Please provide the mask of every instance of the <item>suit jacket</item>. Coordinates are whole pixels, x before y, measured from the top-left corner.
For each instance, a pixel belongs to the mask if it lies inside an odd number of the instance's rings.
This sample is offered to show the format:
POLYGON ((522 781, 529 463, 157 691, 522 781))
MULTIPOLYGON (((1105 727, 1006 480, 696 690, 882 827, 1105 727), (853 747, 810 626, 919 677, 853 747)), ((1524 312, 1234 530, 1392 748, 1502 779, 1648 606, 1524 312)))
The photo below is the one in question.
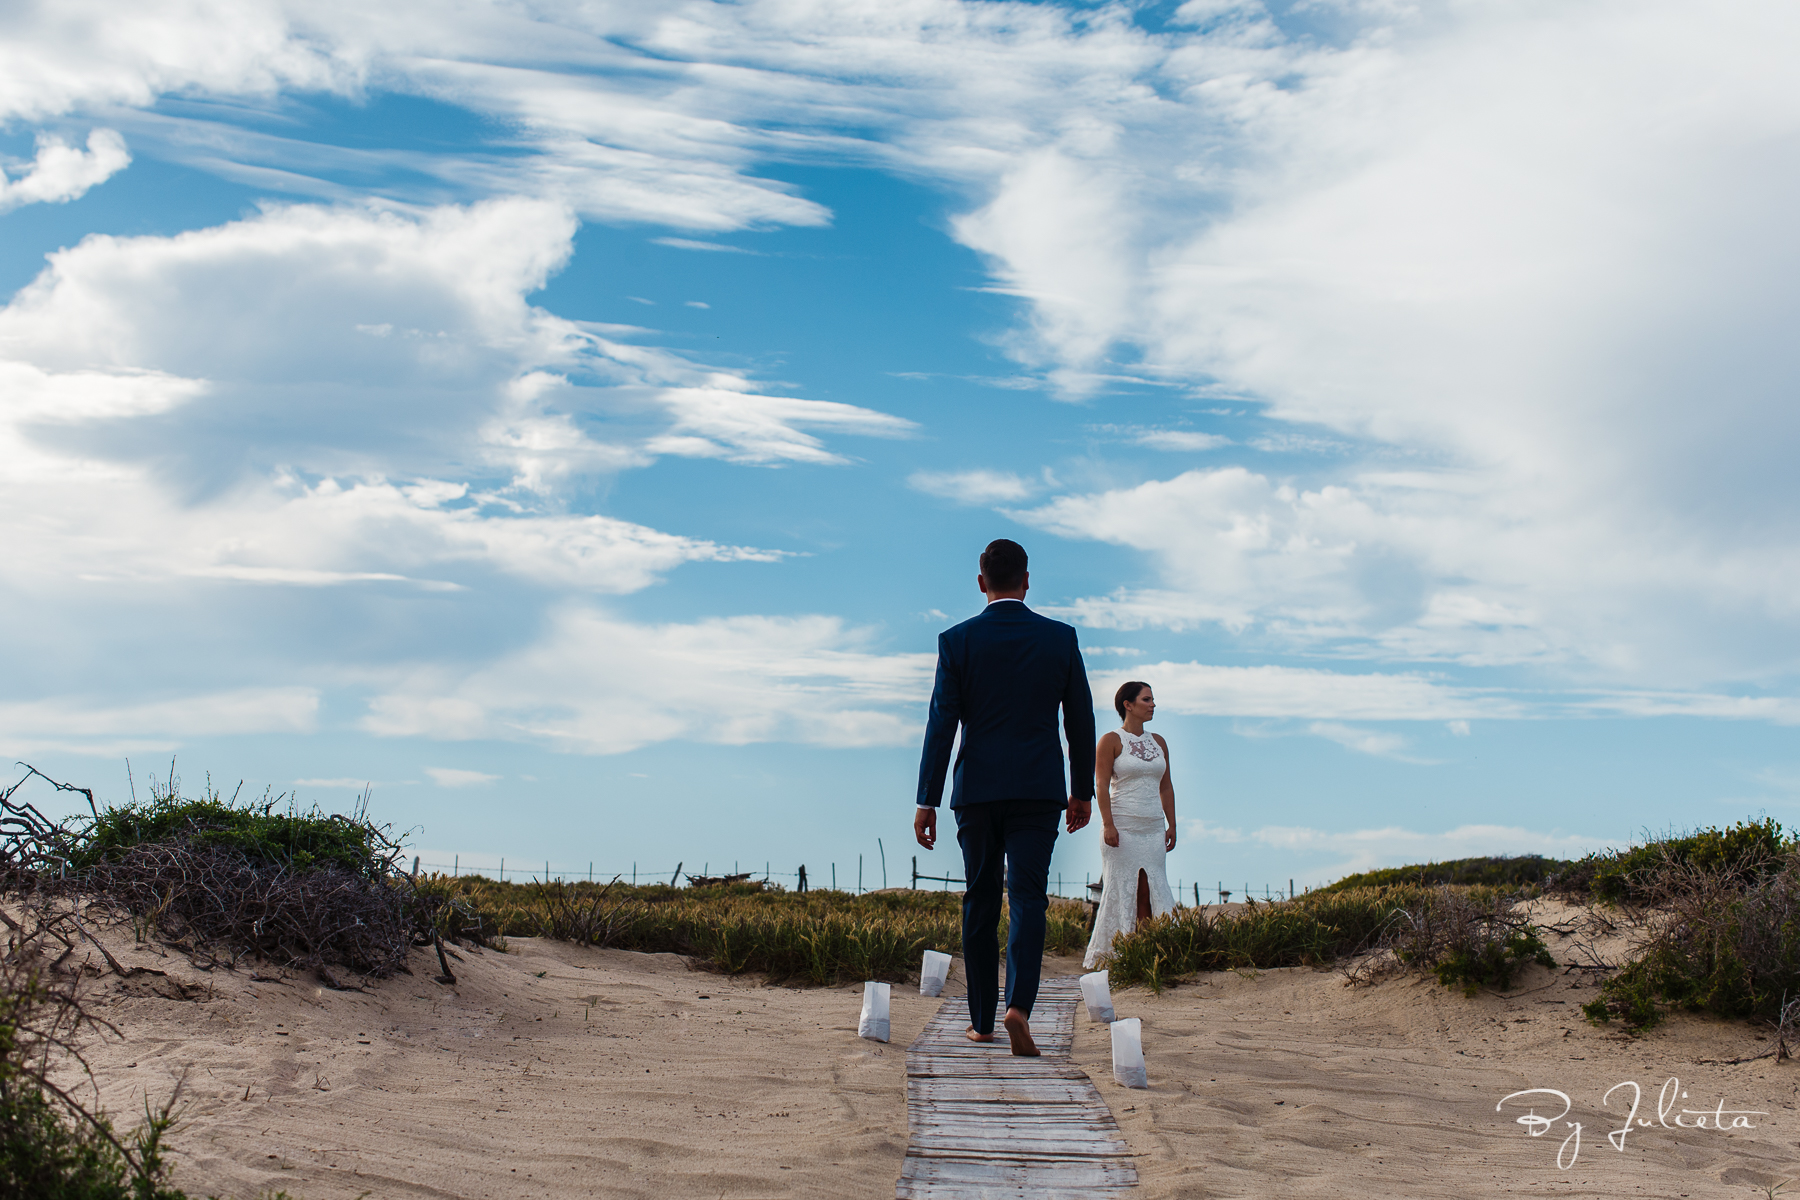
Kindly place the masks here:
POLYGON ((1068 797, 1091 798, 1094 794, 1095 719, 1092 698, 1074 628, 1032 612, 1022 602, 1002 601, 992 603, 979 615, 942 633, 921 763, 917 804, 935 807, 941 803, 945 773, 959 723, 964 735, 955 763, 951 808, 993 801, 1019 799, 1065 802, 1068 797), (1069 786, 1065 788, 1056 714, 1060 705, 1068 744, 1069 786))

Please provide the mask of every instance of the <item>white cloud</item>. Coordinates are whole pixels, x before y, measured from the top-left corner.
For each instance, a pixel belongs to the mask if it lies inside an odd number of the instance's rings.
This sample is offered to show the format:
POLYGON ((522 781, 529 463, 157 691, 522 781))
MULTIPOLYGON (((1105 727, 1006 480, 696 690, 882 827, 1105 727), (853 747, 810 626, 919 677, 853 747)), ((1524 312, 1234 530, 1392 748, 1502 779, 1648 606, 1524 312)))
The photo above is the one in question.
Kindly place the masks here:
POLYGON ((872 636, 830 617, 737 617, 687 624, 635 625, 587 608, 567 608, 556 614, 542 638, 528 648, 473 671, 456 674, 441 668, 421 671, 373 700, 362 727, 380 736, 419 736, 451 740, 498 738, 538 742, 560 750, 597 754, 617 753, 655 742, 686 739, 728 744, 787 741, 827 746, 908 746, 918 738, 918 708, 929 694, 933 654, 879 654, 868 648, 872 636))
POLYGON ((1096 697, 1108 695, 1129 678, 1151 683, 1160 709, 1186 715, 1315 722, 1307 731, 1369 753, 1393 755, 1406 744, 1397 735, 1356 730, 1342 722, 1446 722, 1452 735, 1467 736, 1471 720, 1681 716, 1763 721, 1780 725, 1800 725, 1800 701, 1778 696, 1736 696, 1704 692, 1649 692, 1473 687, 1421 672, 1345 671, 1272 665, 1246 667, 1166 661, 1097 670, 1089 675, 1096 697))
POLYGON ((33 202, 65 202, 79 197, 128 165, 130 160, 124 140, 114 129, 96 128, 89 133, 85 152, 68 144, 54 135, 38 135, 35 159, 19 177, 8 180, 6 171, 0 170, 0 213, 33 202))
MULTIPOLYGON (((812 431, 899 436, 897 418, 785 397, 530 309, 522 297, 566 255, 573 214, 716 232, 827 221, 829 213, 753 164, 809 158, 896 168, 967 197, 952 231, 990 263, 992 284, 1030 307, 1007 352, 1074 398, 1132 371, 1248 399, 1295 431, 1256 438, 1255 449, 1349 457, 1292 480, 1233 467, 1065 498, 1022 516, 1058 534, 1139 548, 1157 578, 1070 608, 1091 625, 1217 626, 1318 655, 1550 667, 1597 688, 1592 711, 1790 718, 1784 697, 1722 695, 1721 682, 1788 680, 1799 666, 1792 334, 1800 240, 1786 206, 1799 107, 1784 57, 1800 19, 1791 5, 1752 2, 1700 17, 1682 3, 1342 7, 1327 30, 1245 6, 1189 5, 1193 32, 1145 33, 1123 9, 994 4, 388 6, 383 19, 314 5, 70 1, 12 5, 0 19, 0 111, 19 122, 90 112, 186 161, 322 181, 351 152, 231 131, 223 122, 124 111, 168 95, 256 102, 291 91, 359 96, 389 86, 494 116, 511 144, 460 157, 387 155, 437 186, 535 198, 430 214, 272 215, 179 239, 91 239, 0 317, 0 346, 37 407, 0 423, 16 478, 62 480, 31 509, 22 490, 0 501, 34 556, 63 562, 140 537, 113 529, 138 509, 184 515, 251 477, 276 490, 341 479, 373 504, 388 480, 462 479, 502 525, 500 493, 548 522, 568 481, 676 453, 756 464, 845 460, 812 431), (116 449, 146 431, 194 447, 253 402, 303 425, 278 449, 292 486, 265 463, 211 463, 201 451, 116 449), (49 394, 102 410, 87 422, 43 411, 49 394), (370 397, 364 386, 404 374, 434 382, 370 397), (445 467, 453 456, 508 478, 472 481, 445 467), (298 291, 266 294, 255 283, 286 272, 298 291), (354 418, 378 410, 389 423, 373 434, 354 418)), ((432 577, 353 548, 296 561, 209 551, 182 566, 317 581, 432 577)), ((974 503, 1026 503, 1035 492, 1016 482, 953 493, 974 503)), ((451 546, 475 517, 419 519, 451 546)), ((1448 711, 1503 705, 1504 696, 1451 691, 1448 711)), ((575 552, 521 553, 541 579, 575 552)))
POLYGON ((1428 764, 1434 761, 1403 754, 1410 744, 1404 736, 1392 733, 1355 727, 1336 722, 1315 721, 1309 725, 1307 730, 1310 734, 1326 739, 1355 752, 1377 757, 1412 763, 1428 764))
POLYGON ((1082 622, 1105 628, 1220 626, 1232 632, 1256 631, 1280 644, 1351 655, 1477 664, 1536 663, 1583 668, 1622 682, 1686 683, 1715 677, 1722 661, 1747 674, 1752 629, 1763 641, 1757 672, 1781 671, 1800 653, 1793 620, 1800 608, 1779 594, 1779 579, 1800 575, 1800 546, 1767 545, 1759 553, 1670 537, 1653 549, 1622 540, 1608 515, 1590 507, 1567 508, 1547 490, 1498 502, 1494 475, 1476 471, 1371 472, 1308 489, 1233 465, 1088 495, 1065 496, 1014 517, 1064 536, 1101 540, 1145 551, 1161 577, 1161 587, 1123 590, 1066 606, 1082 622), (1705 618, 1705 610, 1720 607, 1741 614, 1742 627, 1705 618))
POLYGON ((759 253, 747 248, 719 243, 675 237, 658 237, 650 239, 654 244, 693 251, 733 253, 754 255, 759 253))
POLYGON ((1182 430, 1144 430, 1137 433, 1134 440, 1139 444, 1154 449, 1183 452, 1194 452, 1210 450, 1231 444, 1231 440, 1223 436, 1182 430))
POLYGON ((761 394, 747 379, 553 317, 523 301, 566 257, 574 224, 561 207, 517 200, 410 215, 378 209, 277 208, 243 221, 169 238, 92 237, 53 256, 50 267, 0 314, 0 442, 10 466, 0 485, 0 516, 12 532, 13 568, 109 578, 167 575, 308 586, 409 581, 450 588, 438 573, 451 566, 499 571, 546 585, 612 592, 637 590, 684 561, 768 561, 780 555, 672 535, 610 517, 559 512, 566 484, 678 454, 755 464, 847 462, 816 433, 904 437, 912 423, 856 406, 761 394), (445 480, 437 472, 471 469, 493 486, 445 480), (267 431, 254 440, 236 433, 250 424, 267 431))
POLYGON ((450 788, 460 788, 483 785, 497 781, 501 776, 472 770, 452 768, 426 767, 423 769, 439 787, 450 788))
POLYGON ((48 696, 34 701, 0 703, 0 739, 9 753, 66 752, 110 757, 174 749, 183 739, 262 733, 311 733, 315 728, 320 699, 318 691, 308 687, 252 687, 150 699, 130 704, 109 703, 88 696, 48 696))
POLYGON ((1014 473, 982 469, 964 471, 916 471, 908 477, 908 484, 916 490, 963 504, 984 506, 1026 500, 1038 492, 1038 485, 1014 473))
POLYGON ((1237 667, 1165 661, 1095 672, 1091 682, 1096 695, 1109 694, 1129 678, 1145 680, 1152 684, 1159 708, 1178 714, 1256 718, 1301 718, 1324 722, 1361 721, 1436 721, 1473 718, 1518 719, 1535 714, 1537 697, 1461 687, 1417 673, 1347 673, 1321 669, 1274 666, 1237 667))
POLYGON ((1485 824, 1465 825, 1441 832, 1425 832, 1396 827, 1353 830, 1324 830, 1306 827, 1266 826, 1248 831, 1212 826, 1201 820, 1183 822, 1190 837, 1225 844, 1253 843, 1298 856, 1321 856, 1334 864, 1311 872, 1320 883, 1356 872, 1385 867, 1486 856, 1534 854, 1570 860, 1618 844, 1614 841, 1592 836, 1485 824))
POLYGON ((848 461, 803 430, 811 428, 889 438, 909 436, 915 427, 911 421, 847 404, 763 395, 750 392, 737 380, 721 380, 738 386, 683 387, 663 389, 655 398, 674 417, 668 432, 650 439, 646 445, 649 452, 690 457, 715 457, 741 463, 763 465, 784 462, 836 464, 848 461))

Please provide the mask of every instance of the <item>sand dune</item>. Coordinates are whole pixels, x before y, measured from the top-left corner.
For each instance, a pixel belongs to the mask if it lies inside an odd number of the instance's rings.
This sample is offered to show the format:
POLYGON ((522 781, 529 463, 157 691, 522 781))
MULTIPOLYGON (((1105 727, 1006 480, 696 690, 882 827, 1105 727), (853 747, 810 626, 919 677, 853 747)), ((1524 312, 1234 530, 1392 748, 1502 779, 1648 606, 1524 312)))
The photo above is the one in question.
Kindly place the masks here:
POLYGON ((591 950, 514 938, 508 954, 465 952, 454 989, 429 981, 436 964, 425 952, 415 957, 416 975, 382 982, 368 995, 325 990, 308 980, 258 981, 246 971, 201 973, 181 958, 131 946, 128 934, 113 947, 125 964, 153 966, 169 974, 99 981, 100 1012, 126 1032, 125 1041, 97 1046, 89 1053, 107 1110, 126 1117, 163 1096, 187 1070, 188 1118, 176 1137, 178 1184, 193 1192, 249 1197, 276 1187, 308 1200, 358 1197, 847 1196, 890 1194, 905 1149, 904 1048, 939 1002, 895 988, 892 1047, 855 1037, 861 989, 786 989, 694 971, 673 956, 591 950))
MULTIPOLYGON (((1119 1015, 1141 1017, 1152 1086, 1148 1092, 1120 1088, 1110 1080, 1110 1041, 1103 1026, 1078 1025, 1074 1057, 1099 1084, 1135 1151, 1146 1198, 1283 1196, 1396 1197, 1757 1195, 1781 1179, 1800 1180, 1800 1066, 1767 1058, 1731 1065, 1726 1061, 1773 1051, 1747 1024, 1680 1015, 1640 1038, 1589 1025, 1579 1010, 1598 990, 1591 974, 1532 966, 1508 994, 1467 997, 1426 980, 1393 977, 1373 986, 1347 987, 1343 973, 1305 969, 1213 974, 1155 997, 1134 988, 1114 996, 1119 1015), (1554 1117, 1564 1106, 1549 1096, 1495 1110, 1503 1096, 1538 1087, 1567 1093, 1573 1110, 1535 1138, 1516 1119, 1530 1111, 1554 1117), (1713 1110, 1765 1111, 1744 1129, 1672 1128, 1680 1109, 1713 1110), (1607 1137, 1621 1126, 1633 1089, 1621 1088, 1603 1109, 1604 1093, 1626 1080, 1640 1085, 1639 1122, 1617 1151, 1607 1137), (1659 1092, 1671 1078, 1686 1096, 1659 1118, 1659 1092)), ((1615 959, 1628 939, 1619 932, 1586 940, 1601 957, 1615 959)), ((1542 903, 1538 920, 1570 922, 1580 911, 1542 903)), ((1553 947, 1560 962, 1575 961, 1577 937, 1553 947)))
MULTIPOLYGON (((694 971, 672 956, 600 951, 516 938, 509 954, 466 952, 454 989, 429 981, 436 967, 421 953, 415 971, 362 994, 326 991, 307 979, 259 980, 249 970, 204 972, 115 931, 111 945, 122 960, 168 972, 95 982, 102 1010, 127 1036, 90 1053, 106 1107, 127 1118, 187 1070, 189 1107, 177 1144, 177 1181, 192 1192, 247 1197, 278 1187, 299 1198, 584 1196, 891 1197, 905 1146, 904 1049, 939 1003, 895 986, 891 1046, 855 1038, 860 989, 788 989, 694 971)), ((1143 1017, 1152 1088, 1146 1093, 1112 1084, 1105 1027, 1078 1024, 1075 1056, 1096 1080, 1137 1153, 1146 1197, 1594 1195, 1741 1196, 1800 1172, 1800 1066, 1723 1061, 1770 1048, 1745 1025, 1682 1017, 1639 1040, 1587 1026, 1577 1009, 1594 991, 1580 975, 1534 969, 1514 993, 1470 998, 1406 978, 1350 989, 1338 973, 1303 969, 1214 975, 1154 997, 1136 989, 1118 993, 1120 1015, 1143 1017), (1527 1087, 1568 1092, 1583 1133, 1572 1168, 1556 1167, 1567 1125, 1533 1139, 1497 1101, 1527 1087), (1674 1076, 1689 1095, 1678 1107, 1766 1110, 1753 1130, 1667 1129, 1657 1120, 1657 1089, 1674 1076), (1642 1085, 1641 1125, 1613 1150, 1622 1104, 1599 1107, 1605 1089, 1629 1079, 1642 1085)), ((1048 973, 1075 973, 1075 960, 1052 960, 1048 973)))

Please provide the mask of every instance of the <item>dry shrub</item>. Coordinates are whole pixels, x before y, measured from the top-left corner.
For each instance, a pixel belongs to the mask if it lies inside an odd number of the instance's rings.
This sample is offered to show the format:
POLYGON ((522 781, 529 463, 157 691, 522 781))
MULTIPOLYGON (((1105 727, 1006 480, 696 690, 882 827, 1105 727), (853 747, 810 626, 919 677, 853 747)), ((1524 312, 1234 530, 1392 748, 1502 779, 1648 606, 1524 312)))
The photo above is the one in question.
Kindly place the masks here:
POLYGON ((1401 968, 1430 973, 1445 987, 1460 988, 1466 996, 1475 996, 1482 987, 1509 988, 1518 970, 1531 961, 1550 968, 1557 964, 1527 916, 1517 911, 1517 897, 1506 893, 1457 889, 1445 886, 1430 891, 1413 904, 1399 909, 1378 938, 1378 948, 1392 953, 1392 961, 1401 968))
POLYGON ((150 921, 161 938, 195 955, 235 958, 247 953, 283 966, 314 971, 336 986, 331 969, 339 966, 369 977, 388 977, 402 968, 415 938, 400 889, 388 879, 369 877, 333 863, 297 870, 283 864, 254 859, 237 847, 183 838, 175 841, 138 844, 74 877, 70 884, 150 921))
POLYGON ((129 916, 141 937, 156 935, 207 965, 249 954, 281 966, 310 970, 331 986, 340 987, 334 969, 382 978, 403 969, 411 947, 434 940, 428 907, 413 902, 411 879, 395 870, 400 848, 388 829, 366 818, 366 797, 351 816, 296 810, 275 812, 278 797, 238 806, 209 787, 200 799, 184 799, 174 778, 152 786, 151 801, 97 809, 90 794, 27 769, 27 776, 0 793, 0 890, 44 910, 55 901, 91 903, 129 916), (58 789, 88 795, 92 816, 54 823, 14 794, 34 777, 58 789))
POLYGON ((558 880, 538 886, 533 899, 536 911, 538 936, 598 947, 610 946, 642 914, 643 904, 629 897, 619 897, 607 902, 620 880, 616 876, 611 882, 596 890, 558 880))
POLYGON ((1653 866, 1637 868, 1634 885, 1643 898, 1642 935, 1627 966, 1603 985, 1600 998, 1583 1008, 1589 1019, 1603 1023, 1617 1017, 1635 1029, 1656 1025, 1670 1008, 1710 1012, 1721 1016, 1763 1018, 1783 1029, 1795 1019, 1790 1004, 1800 996, 1800 851, 1791 848, 1772 860, 1759 855, 1752 871, 1742 861, 1704 862, 1668 851, 1653 866))

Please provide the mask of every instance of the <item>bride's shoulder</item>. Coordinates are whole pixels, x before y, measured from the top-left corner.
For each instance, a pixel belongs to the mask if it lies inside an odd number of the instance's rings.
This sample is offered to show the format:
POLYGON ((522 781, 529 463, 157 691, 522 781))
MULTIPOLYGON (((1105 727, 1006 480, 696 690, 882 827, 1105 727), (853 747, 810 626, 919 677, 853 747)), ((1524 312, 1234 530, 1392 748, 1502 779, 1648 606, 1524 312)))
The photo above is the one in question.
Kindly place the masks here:
POLYGON ((1100 747, 1112 750, 1115 755, 1122 750, 1122 740, 1118 731, 1108 731, 1101 736, 1098 743, 1100 747))

